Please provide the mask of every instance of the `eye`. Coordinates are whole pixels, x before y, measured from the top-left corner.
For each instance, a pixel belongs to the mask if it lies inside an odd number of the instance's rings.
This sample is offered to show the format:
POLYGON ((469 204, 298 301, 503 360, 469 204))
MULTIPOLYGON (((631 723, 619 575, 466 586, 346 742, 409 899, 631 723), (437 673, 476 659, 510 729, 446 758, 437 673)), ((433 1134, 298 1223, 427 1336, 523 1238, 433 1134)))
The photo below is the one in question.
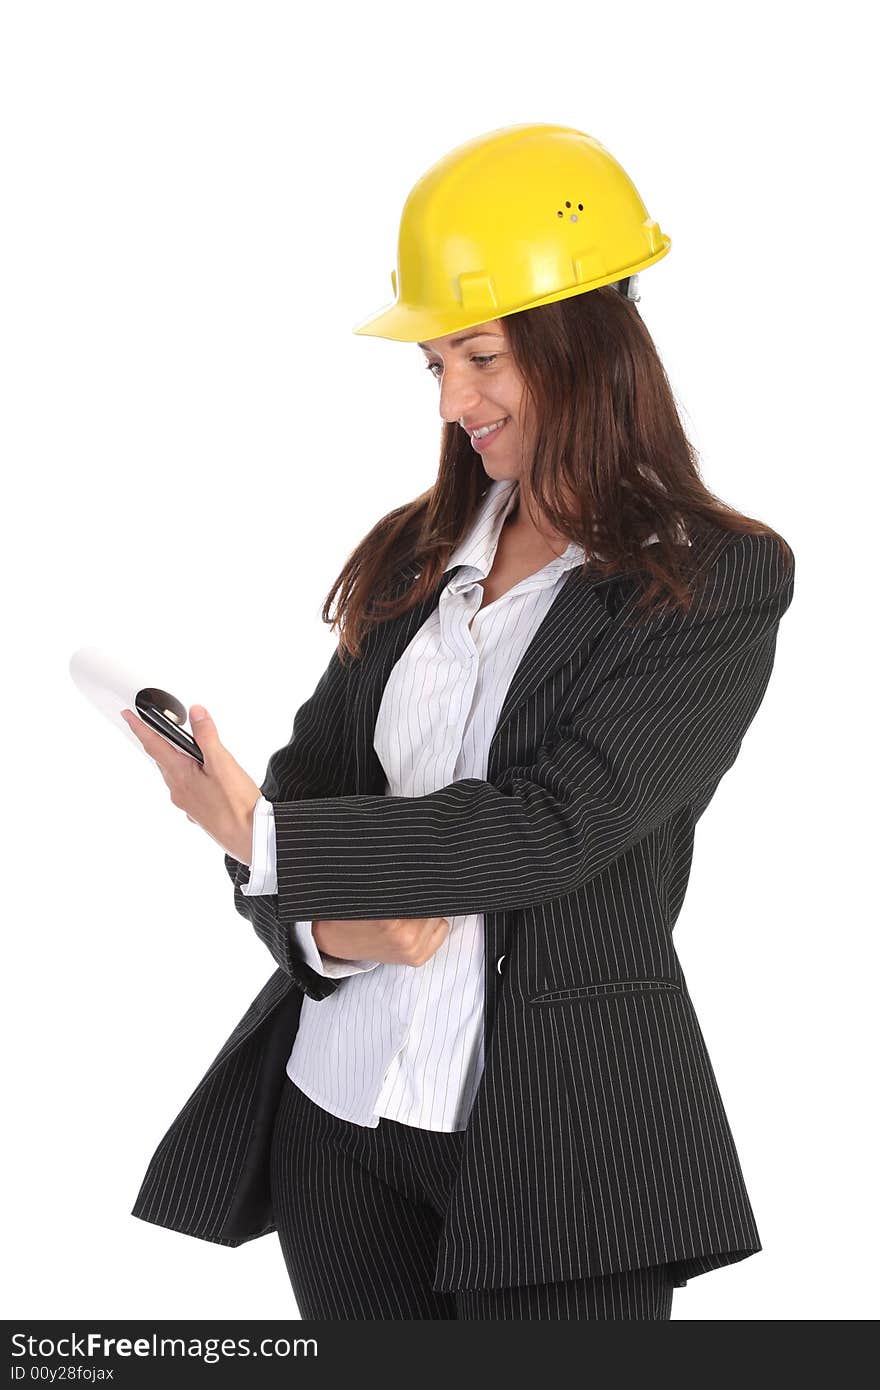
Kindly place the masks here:
MULTIPOLYGON (((479 364, 481 370, 494 361, 499 354, 491 355, 472 355, 470 360, 479 364)), ((442 368, 442 364, 438 363, 426 363, 426 369, 436 376, 435 368, 442 368)))

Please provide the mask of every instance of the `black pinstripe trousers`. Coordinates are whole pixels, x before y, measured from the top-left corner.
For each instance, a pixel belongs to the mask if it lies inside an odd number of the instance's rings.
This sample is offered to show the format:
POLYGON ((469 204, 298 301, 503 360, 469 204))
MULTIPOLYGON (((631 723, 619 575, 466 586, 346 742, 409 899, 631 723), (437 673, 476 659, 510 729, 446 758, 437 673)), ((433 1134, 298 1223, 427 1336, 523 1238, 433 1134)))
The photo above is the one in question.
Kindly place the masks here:
POLYGON ((300 1316, 310 1320, 469 1319, 494 1320, 568 1319, 669 1320, 673 1286, 667 1267, 660 1265, 591 1278, 519 1287, 439 1292, 432 1288, 439 1240, 451 1188, 457 1173, 464 1132, 429 1131, 381 1117, 377 1128, 362 1127, 337 1117, 313 1101, 285 1075, 272 1139, 270 1177, 277 1232, 300 1316))

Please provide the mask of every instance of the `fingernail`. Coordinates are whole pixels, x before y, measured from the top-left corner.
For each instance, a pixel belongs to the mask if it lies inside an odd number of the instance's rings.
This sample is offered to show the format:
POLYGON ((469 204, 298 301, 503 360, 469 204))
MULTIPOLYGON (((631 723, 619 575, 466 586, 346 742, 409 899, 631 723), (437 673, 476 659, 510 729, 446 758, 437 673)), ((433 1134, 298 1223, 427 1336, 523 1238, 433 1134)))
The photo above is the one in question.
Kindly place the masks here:
POLYGON ((208 712, 203 706, 197 705, 192 707, 191 714, 193 722, 199 722, 208 717, 208 712))

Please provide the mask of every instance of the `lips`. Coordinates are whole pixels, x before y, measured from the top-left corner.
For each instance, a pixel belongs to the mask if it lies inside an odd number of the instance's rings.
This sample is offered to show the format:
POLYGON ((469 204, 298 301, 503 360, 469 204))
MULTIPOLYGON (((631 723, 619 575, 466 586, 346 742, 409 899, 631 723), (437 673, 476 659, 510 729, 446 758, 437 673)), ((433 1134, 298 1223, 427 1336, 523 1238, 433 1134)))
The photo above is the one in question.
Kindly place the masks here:
POLYGON ((481 451, 501 434, 509 421, 509 416, 500 427, 489 431, 489 433, 478 439, 471 433, 471 442, 474 450, 481 451))
POLYGON ((478 431, 485 428, 487 425, 500 426, 500 424, 506 422, 508 417, 499 417, 498 419, 484 423, 484 424, 472 427, 469 429, 469 433, 473 436, 478 431))

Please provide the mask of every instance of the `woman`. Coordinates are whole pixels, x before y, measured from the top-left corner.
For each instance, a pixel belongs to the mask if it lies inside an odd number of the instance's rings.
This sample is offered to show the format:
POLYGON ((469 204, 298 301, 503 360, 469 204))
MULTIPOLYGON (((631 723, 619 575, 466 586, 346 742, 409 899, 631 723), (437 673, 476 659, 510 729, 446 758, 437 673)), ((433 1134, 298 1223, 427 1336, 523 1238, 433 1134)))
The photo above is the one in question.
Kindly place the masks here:
POLYGON ((433 166, 409 194, 401 221, 394 303, 355 330, 415 343, 438 384, 443 433, 439 478, 428 492, 380 520, 351 556, 331 591, 346 622, 340 646, 258 788, 220 742, 210 716, 190 711, 203 768, 126 714, 183 809, 224 847, 236 903, 278 965, 155 1152, 132 1212, 143 1219, 230 1246, 276 1230, 303 1318, 669 1319, 674 1286, 762 1248, 729 1127, 672 936, 688 882, 695 824, 735 757, 769 683, 779 622, 793 595, 794 555, 779 534, 723 505, 703 485, 660 361, 635 305, 635 276, 670 248, 625 173, 596 140, 562 126, 513 126, 470 141, 433 166))

